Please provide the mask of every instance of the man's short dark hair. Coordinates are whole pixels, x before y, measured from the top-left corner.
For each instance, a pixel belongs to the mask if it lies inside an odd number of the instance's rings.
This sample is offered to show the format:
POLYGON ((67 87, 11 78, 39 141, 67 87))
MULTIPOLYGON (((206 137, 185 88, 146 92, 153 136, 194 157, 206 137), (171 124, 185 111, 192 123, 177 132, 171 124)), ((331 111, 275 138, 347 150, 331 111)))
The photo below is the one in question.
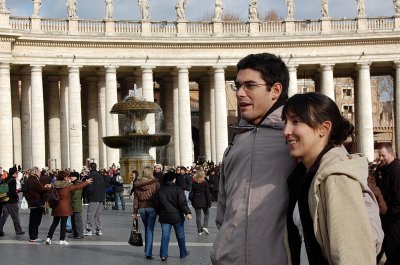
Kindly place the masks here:
POLYGON ((93 162, 91 164, 90 162, 89 168, 90 166, 90 171, 96 171, 97 167, 97 164, 93 162))
MULTIPOLYGON (((238 62, 237 67, 237 71, 244 69, 251 69, 260 72, 265 82, 270 86, 276 83, 280 83, 282 86, 282 91, 279 99, 288 99, 289 73, 285 63, 283 62, 281 58, 269 53, 261 53, 259 54, 251 54, 245 57, 238 62)), ((268 89, 272 89, 269 86, 268 89)))
POLYGON ((391 144, 392 143, 382 143, 379 149, 384 149, 382 148, 386 149, 387 152, 392 153, 393 153, 393 148, 391 144))

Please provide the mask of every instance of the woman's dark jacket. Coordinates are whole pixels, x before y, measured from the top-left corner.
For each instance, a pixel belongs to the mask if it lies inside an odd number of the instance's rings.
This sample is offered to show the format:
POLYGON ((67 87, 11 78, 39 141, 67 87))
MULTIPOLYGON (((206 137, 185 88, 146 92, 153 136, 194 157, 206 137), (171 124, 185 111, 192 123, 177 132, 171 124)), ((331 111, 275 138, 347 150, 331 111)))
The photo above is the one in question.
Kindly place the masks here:
POLYGON ((7 193, 8 198, 9 196, 9 200, 7 201, 1 202, 1 204, 10 204, 17 203, 19 199, 18 195, 16 191, 16 179, 11 175, 8 176, 8 177, 1 182, 1 184, 3 184, 7 183, 8 185, 9 190, 7 193))
POLYGON ((193 182, 192 187, 190 198, 192 203, 193 208, 210 208, 211 206, 211 199, 209 186, 207 182, 205 181, 204 181, 200 183, 196 182, 193 182))
POLYGON ((28 202, 29 207, 32 208, 39 207, 43 207, 44 205, 44 196, 50 188, 45 188, 40 182, 38 177, 34 175, 30 176, 29 176, 26 182, 27 187, 27 191, 24 195, 26 198, 28 202))
POLYGON ((174 182, 164 182, 164 185, 161 186, 158 192, 155 197, 154 205, 158 215, 159 215, 159 223, 175 224, 180 223, 184 221, 184 215, 191 214, 191 212, 187 204, 186 198, 184 192, 180 187, 176 186, 174 182))

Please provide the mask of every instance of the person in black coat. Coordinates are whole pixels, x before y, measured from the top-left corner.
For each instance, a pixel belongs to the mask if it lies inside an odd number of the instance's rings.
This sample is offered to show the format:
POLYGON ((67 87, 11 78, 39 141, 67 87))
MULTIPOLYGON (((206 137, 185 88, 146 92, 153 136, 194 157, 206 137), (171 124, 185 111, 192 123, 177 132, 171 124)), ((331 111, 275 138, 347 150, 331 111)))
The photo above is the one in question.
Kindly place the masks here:
POLYGON ((187 204, 187 201, 184 193, 182 189, 175 185, 175 174, 173 171, 169 171, 163 176, 164 185, 162 185, 155 197, 154 205, 157 213, 159 216, 159 222, 161 223, 162 233, 160 252, 161 261, 166 261, 168 257, 168 251, 171 229, 173 226, 174 228, 180 252, 180 259, 188 256, 190 252, 186 250, 184 225, 185 215, 188 220, 192 220, 191 212, 187 204))
POLYGON ((196 171, 196 172, 189 197, 192 203, 192 205, 195 209, 196 217, 196 223, 199 235, 209 234, 208 228, 209 213, 209 209, 211 206, 211 198, 209 186, 205 178, 205 171, 201 170, 196 171), (201 223, 201 214, 202 210, 204 214, 204 220, 202 225, 201 223))
POLYGON ((219 175, 218 175, 216 170, 214 168, 209 171, 208 181, 211 195, 211 198, 212 202, 216 202, 218 201, 219 183, 219 175))
POLYGON ((19 208, 18 203, 19 199, 18 195, 16 191, 16 177, 18 173, 16 168, 10 168, 8 173, 8 177, 2 181, 7 184, 10 190, 7 194, 7 200, 1 201, 0 204, 2 204, 2 212, 0 220, 0 236, 4 236, 3 228, 9 215, 11 215, 12 220, 14 224, 16 235, 21 235, 25 234, 21 227, 20 223, 19 212, 19 208))

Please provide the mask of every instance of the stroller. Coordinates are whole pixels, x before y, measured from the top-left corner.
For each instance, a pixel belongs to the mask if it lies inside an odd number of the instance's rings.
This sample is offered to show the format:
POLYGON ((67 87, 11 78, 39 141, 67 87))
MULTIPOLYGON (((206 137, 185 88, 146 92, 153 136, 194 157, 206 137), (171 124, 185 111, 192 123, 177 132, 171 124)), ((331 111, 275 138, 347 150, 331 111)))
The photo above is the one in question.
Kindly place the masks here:
POLYGON ((115 193, 112 187, 110 187, 105 189, 105 200, 103 204, 104 205, 104 209, 107 210, 111 207, 113 206, 115 199, 115 193))

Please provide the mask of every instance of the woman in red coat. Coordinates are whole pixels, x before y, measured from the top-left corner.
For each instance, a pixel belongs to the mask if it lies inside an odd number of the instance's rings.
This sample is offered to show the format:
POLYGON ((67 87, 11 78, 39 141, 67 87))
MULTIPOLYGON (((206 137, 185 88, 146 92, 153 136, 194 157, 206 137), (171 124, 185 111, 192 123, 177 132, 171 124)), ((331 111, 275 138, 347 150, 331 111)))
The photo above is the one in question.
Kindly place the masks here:
POLYGON ((66 224, 68 217, 72 215, 71 197, 71 193, 76 190, 81 189, 88 185, 92 182, 92 179, 88 179, 81 183, 75 185, 71 183, 71 179, 68 171, 60 171, 57 176, 53 186, 57 189, 57 193, 59 197, 59 201, 57 206, 52 210, 53 221, 51 225, 47 237, 46 242, 47 246, 51 244, 51 240, 55 230, 61 220, 60 234, 60 238, 59 245, 70 245, 65 239, 66 229, 66 224))

